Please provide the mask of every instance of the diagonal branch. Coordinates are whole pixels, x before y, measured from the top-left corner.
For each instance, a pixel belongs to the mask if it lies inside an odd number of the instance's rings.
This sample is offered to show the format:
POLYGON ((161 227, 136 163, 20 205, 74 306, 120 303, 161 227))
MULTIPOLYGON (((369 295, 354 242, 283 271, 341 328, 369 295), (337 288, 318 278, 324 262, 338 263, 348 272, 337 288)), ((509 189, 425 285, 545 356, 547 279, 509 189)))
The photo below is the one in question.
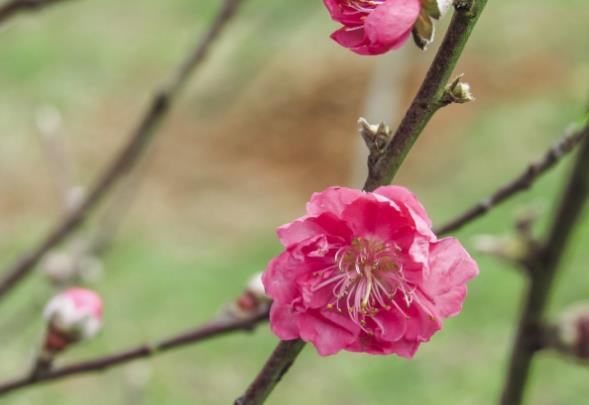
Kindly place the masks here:
POLYGON ((364 186, 364 190, 371 191, 382 185, 390 184, 408 154, 430 120, 439 109, 448 103, 444 101, 445 91, 452 73, 473 30, 488 0, 455 0, 456 10, 443 42, 416 96, 413 100, 399 127, 381 157, 369 171, 369 175, 364 186))
POLYGON ((515 195, 530 188, 538 178, 554 167, 561 159, 574 150, 584 140, 589 137, 589 124, 578 131, 569 131, 537 161, 531 164, 517 177, 501 186, 497 191, 487 198, 483 200, 437 229, 435 231, 436 234, 446 234, 457 230, 469 223, 477 219, 515 195))
POLYGON ((28 12, 38 11, 48 6, 67 1, 68 0, 11 0, 1 5, 0 6, 0 25, 6 21, 19 13, 28 12))
POLYGON ((281 379, 288 371, 306 344, 301 340, 292 340, 290 341, 281 341, 276 348, 254 381, 248 388, 244 395, 236 400, 234 404, 239 405, 260 404, 264 402, 281 379))
POLYGON ((163 119, 169 111, 179 92, 186 84, 192 73, 201 65, 212 45, 236 11, 243 0, 225 0, 219 13, 207 31, 168 83, 159 90, 133 132, 127 144, 104 171, 96 181, 87 196, 78 207, 73 210, 55 226, 39 244, 9 267, 0 280, 0 299, 28 275, 43 256, 48 251, 63 241, 79 227, 84 223, 89 213, 115 185, 121 177, 133 168, 152 139, 163 119))
POLYGON ((501 404, 508 405, 516 405, 522 402, 532 360, 534 355, 541 347, 539 340, 542 320, 560 263, 575 226, 578 222, 583 209, 589 196, 589 141, 585 140, 576 160, 575 164, 550 227, 545 242, 539 250, 533 252, 530 262, 530 282, 513 348, 509 366, 509 370, 501 399, 501 404))
POLYGON ((233 332, 242 331, 251 331, 258 325, 267 320, 268 316, 267 310, 241 319, 237 318, 226 320, 216 320, 190 331, 164 339, 154 344, 145 344, 112 354, 58 368, 35 377, 27 376, 0 384, 0 395, 4 395, 16 390, 23 388, 55 381, 68 377, 104 371, 113 367, 119 366, 138 359, 148 358, 167 351, 196 343, 233 332))
MULTIPOLYGON (((443 42, 426 76, 422 85, 393 138, 386 147, 381 156, 374 164, 370 164, 368 177, 363 189, 370 192, 379 186, 390 183, 411 148, 429 121, 438 109, 444 105, 443 98, 448 81, 469 38, 488 0, 461 0, 455 2, 456 10, 443 42)), ((248 388, 245 394, 236 400, 236 405, 255 405, 263 403, 270 394, 281 378, 288 370, 304 347, 305 343, 300 340, 280 342, 258 375, 248 388)))

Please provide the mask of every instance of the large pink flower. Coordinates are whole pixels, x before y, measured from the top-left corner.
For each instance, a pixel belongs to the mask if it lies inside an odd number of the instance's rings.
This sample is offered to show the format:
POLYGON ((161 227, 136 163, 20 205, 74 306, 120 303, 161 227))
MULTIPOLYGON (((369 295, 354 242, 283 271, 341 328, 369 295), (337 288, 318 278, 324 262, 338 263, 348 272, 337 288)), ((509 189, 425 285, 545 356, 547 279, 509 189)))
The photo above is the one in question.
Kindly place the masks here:
POLYGON ((408 39, 420 13, 421 7, 421 0, 323 0, 333 19, 344 26, 332 34, 332 38, 341 45, 359 54, 368 55, 381 54, 399 47, 408 39))
POLYGON ((431 230, 431 222, 422 206, 407 189, 397 186, 385 186, 372 193, 346 188, 334 187, 313 195, 307 206, 307 215, 279 228, 278 236, 286 250, 270 262, 262 279, 267 293, 274 300, 270 316, 272 330, 283 340, 301 339, 313 343, 321 355, 330 355, 342 350, 380 354, 395 353, 404 357, 412 357, 421 343, 427 341, 441 328, 443 319, 460 313, 467 291, 466 282, 478 274, 478 266, 455 238, 437 239, 431 230))

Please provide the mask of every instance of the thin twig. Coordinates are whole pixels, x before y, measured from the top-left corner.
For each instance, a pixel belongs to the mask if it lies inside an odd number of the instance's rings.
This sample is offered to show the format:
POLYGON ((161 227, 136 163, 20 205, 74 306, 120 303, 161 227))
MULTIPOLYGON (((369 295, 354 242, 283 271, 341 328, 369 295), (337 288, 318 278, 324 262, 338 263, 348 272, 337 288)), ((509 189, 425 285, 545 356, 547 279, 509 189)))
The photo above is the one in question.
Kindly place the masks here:
POLYGON ((20 13, 27 12, 38 11, 48 6, 52 5, 66 1, 67 0, 11 0, 0 6, 0 25, 6 21, 10 18, 15 16, 20 13))
POLYGON ((66 213, 77 203, 76 198, 76 190, 80 190, 75 183, 73 171, 73 163, 67 153, 61 124, 62 120, 60 112, 55 107, 47 106, 38 111, 35 121, 38 136, 42 145, 45 156, 49 164, 54 182, 62 204, 63 212, 66 213))
POLYGON ((0 282, 0 299, 29 274, 45 253, 64 240, 84 222, 90 212, 112 188, 114 184, 136 164, 145 148, 149 144, 162 120, 169 111, 179 92, 186 84, 190 76, 203 61, 212 44, 232 17, 243 0, 225 0, 219 13, 208 30, 171 79, 155 96, 136 129, 132 132, 129 142, 100 176, 82 203, 62 220, 38 245, 8 268, 0 282))
POLYGON ((575 226, 579 222, 579 218, 589 196, 589 141, 585 140, 576 160, 573 170, 562 196, 560 204, 553 219, 547 238, 540 249, 534 252, 531 261, 530 282, 522 314, 520 319, 509 365, 509 369, 500 403, 506 405, 516 405, 521 403, 526 385, 533 356, 541 347, 539 340, 542 324, 542 320, 560 263, 575 226))
POLYGON ((457 230, 482 216, 494 208, 515 195, 530 188, 538 178, 554 167, 561 159, 576 148, 584 139, 589 138, 589 124, 582 129, 574 132, 569 131, 537 161, 530 165, 520 174, 514 179, 504 184, 494 193, 489 197, 483 200, 448 222, 435 230, 435 234, 446 234, 457 230))
POLYGON ((399 127, 379 160, 369 171, 369 176, 363 188, 368 191, 372 191, 378 187, 391 182, 410 150, 417 140, 430 120, 439 109, 445 105, 444 98, 446 87, 468 40, 475 26, 485 7, 487 0, 467 0, 456 2, 456 10, 443 42, 416 96, 412 102, 399 127))
POLYGON ((96 228, 89 237, 87 243, 87 248, 85 253, 96 256, 101 256, 111 247, 125 216, 129 210, 145 176, 145 172, 146 158, 142 163, 135 167, 133 172, 128 174, 124 180, 123 178, 117 191, 113 193, 110 200, 98 219, 96 228))
MULTIPOLYGON (((401 165, 405 157, 435 112, 443 105, 443 97, 446 86, 470 35, 488 0, 466 0, 457 2, 456 10, 443 42, 435 57, 422 85, 399 127, 394 137, 385 148, 380 158, 373 164, 369 164, 369 173, 363 189, 370 192, 381 185, 390 183, 401 165)), ((275 387, 283 375, 295 361, 305 344, 301 339, 285 342, 280 342, 256 378, 251 384, 244 395, 236 400, 236 404, 256 405, 263 403, 275 387)))
POLYGON ((4 395, 15 390, 39 384, 56 381, 67 377, 103 371, 139 359, 150 357, 172 349, 178 348, 200 342, 207 339, 238 331, 250 331, 269 317, 266 310, 249 318, 218 321, 214 321, 190 331, 170 337, 153 344, 145 344, 112 354, 58 368, 36 376, 27 376, 0 384, 0 395, 4 395))

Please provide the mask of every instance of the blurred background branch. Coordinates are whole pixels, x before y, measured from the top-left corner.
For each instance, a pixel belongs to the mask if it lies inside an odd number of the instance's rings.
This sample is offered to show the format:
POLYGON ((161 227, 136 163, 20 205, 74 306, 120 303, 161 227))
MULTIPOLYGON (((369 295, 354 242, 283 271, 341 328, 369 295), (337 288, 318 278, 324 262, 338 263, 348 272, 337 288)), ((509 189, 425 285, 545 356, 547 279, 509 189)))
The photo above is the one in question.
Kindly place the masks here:
POLYGON ((587 138, 589 137, 589 124, 578 130, 568 129, 565 135, 538 160, 527 167, 526 170, 514 179, 501 186, 497 191, 487 198, 483 200, 448 222, 435 230, 436 234, 447 234, 455 231, 485 214, 495 207, 501 204, 518 193, 529 189, 537 179, 551 169, 564 157, 571 152, 587 138))
POLYGON ((163 87, 156 94, 147 110, 130 136, 128 144, 123 148, 93 185, 86 198, 59 223, 47 235, 38 245, 19 259, 6 270, 0 282, 0 299, 28 275, 43 256, 51 249, 63 241, 85 221, 89 213, 113 187, 123 175, 127 173, 137 162, 155 134, 160 123, 170 109, 178 93, 187 82, 191 75, 204 60, 212 44, 235 13, 242 0, 224 0, 219 13, 208 29, 168 83, 163 87))
POLYGON ((101 372, 111 368, 122 365, 135 360, 155 356, 173 349, 179 348, 233 332, 242 331, 251 331, 259 324, 267 320, 268 316, 268 305, 264 303, 248 313, 235 314, 231 313, 222 315, 221 317, 195 329, 172 336, 155 343, 144 344, 112 354, 104 355, 100 357, 53 369, 37 375, 30 375, 10 381, 0 383, 0 397, 16 390, 39 384, 55 381, 74 376, 96 372, 101 372))
POLYGON ((521 403, 527 385, 529 372, 534 354, 542 347, 538 340, 542 335, 542 324, 544 315, 550 295, 554 287, 554 281, 573 231, 578 222, 589 195, 589 142, 585 138, 576 158, 575 164, 566 184, 546 238, 540 249, 531 251, 529 279, 529 284, 513 348, 501 401, 502 405, 515 405, 521 403))
POLYGON ((9 19, 21 13, 28 12, 38 11, 48 6, 72 0, 9 0, 0 6, 0 24, 4 23, 9 19))

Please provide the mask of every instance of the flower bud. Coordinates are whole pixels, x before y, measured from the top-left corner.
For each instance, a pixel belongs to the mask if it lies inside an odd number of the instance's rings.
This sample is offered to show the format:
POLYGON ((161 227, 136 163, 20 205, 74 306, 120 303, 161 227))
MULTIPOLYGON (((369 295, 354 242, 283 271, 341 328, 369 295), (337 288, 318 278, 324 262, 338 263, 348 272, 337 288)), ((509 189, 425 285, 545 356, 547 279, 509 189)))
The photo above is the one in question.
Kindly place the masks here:
POLYGON ((466 103, 474 100, 471 90, 470 85, 466 83, 459 82, 453 89, 452 93, 455 99, 455 102, 462 103, 466 103))
POLYGON ((71 288, 59 294, 50 300, 44 310, 44 317, 48 324, 49 328, 48 341, 58 336, 69 342, 73 342, 90 338, 94 336, 101 328, 103 310, 101 298, 94 292, 90 290, 79 288, 71 288))
POLYGON ((567 352, 581 359, 589 359, 589 302, 584 302, 575 305, 566 310, 561 317, 557 327, 558 339, 561 346, 567 352))
POLYGON ((266 293, 265 288, 262 281, 262 273, 258 273, 251 277, 248 283, 247 287, 247 291, 253 294, 258 300, 265 301, 270 301, 270 299, 266 293))
POLYGON ((450 102, 462 104, 470 102, 476 100, 472 94, 470 85, 461 81, 463 75, 459 75, 453 82, 446 87, 445 97, 449 103, 450 102))
POLYGON ((260 314, 266 311, 271 303, 271 299, 266 294, 264 286, 261 278, 263 273, 257 273, 249 280, 246 287, 243 292, 239 295, 235 301, 225 306, 218 317, 219 319, 224 320, 247 319, 260 314))

